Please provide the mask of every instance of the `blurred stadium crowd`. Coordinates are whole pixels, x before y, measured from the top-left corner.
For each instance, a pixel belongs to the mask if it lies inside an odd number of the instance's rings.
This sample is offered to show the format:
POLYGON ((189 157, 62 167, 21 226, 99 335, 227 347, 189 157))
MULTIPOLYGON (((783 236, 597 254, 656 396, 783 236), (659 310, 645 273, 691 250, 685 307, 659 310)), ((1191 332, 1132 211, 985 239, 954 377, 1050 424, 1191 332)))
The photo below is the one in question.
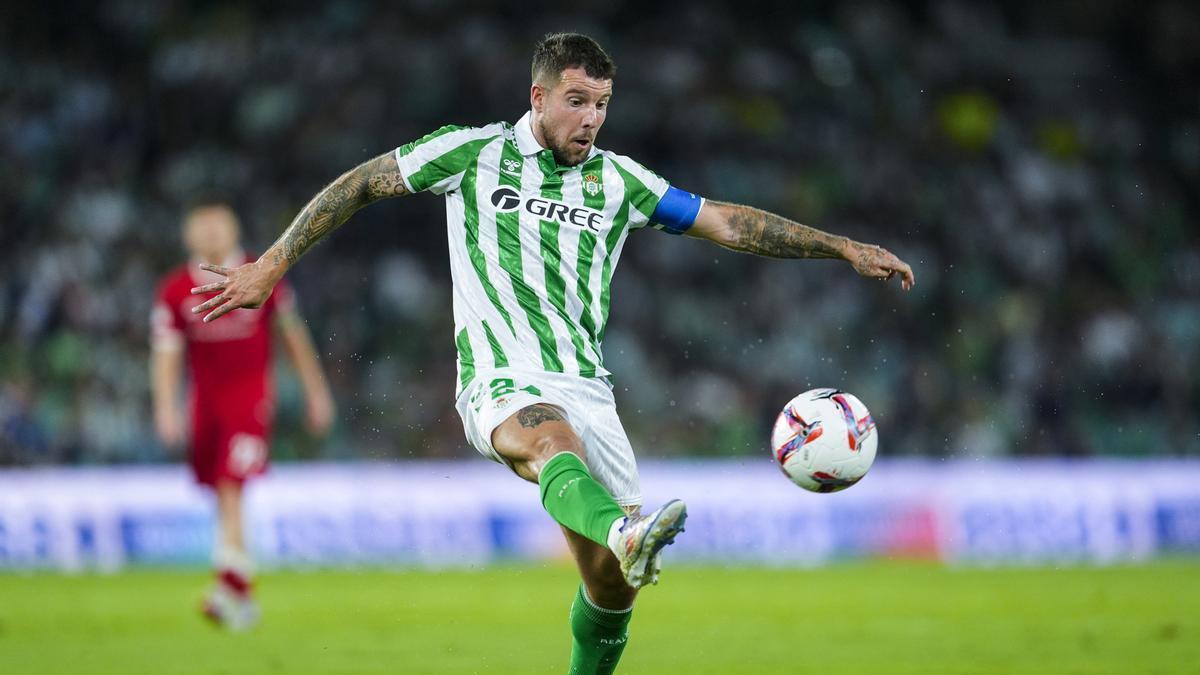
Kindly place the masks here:
MULTIPOLYGON (((689 3, 689 10, 653 11, 644 4, 592 3, 584 16, 546 7, 521 15, 467 2, 371 3, 337 0, 307 7, 107 0, 58 11, 30 2, 4 8, 0 65, 0 464, 154 462, 172 457, 154 439, 147 386, 147 319, 157 278, 184 258, 178 233, 182 209, 197 196, 227 195, 242 216, 249 250, 264 249, 312 194, 344 169, 445 124, 515 120, 527 109, 530 47, 546 31, 570 29, 596 36, 619 64, 613 106, 599 145, 641 160, 676 185, 721 200, 745 202, 890 248, 914 265, 919 285, 909 296, 828 261, 764 261, 650 230, 633 233, 616 279, 605 355, 635 448, 647 457, 763 453, 770 421, 786 399, 811 386, 851 389, 871 406, 881 427, 883 454, 936 456, 1200 454, 1200 53, 1200 11, 1187 2, 955 3, 824 3, 813 9, 736 10, 726 3, 689 3)), ((468 456, 453 404, 454 359, 442 201, 423 195, 369 206, 291 273, 338 399, 341 418, 335 437, 320 444, 303 436, 295 378, 281 371, 278 456, 307 458, 468 456)))

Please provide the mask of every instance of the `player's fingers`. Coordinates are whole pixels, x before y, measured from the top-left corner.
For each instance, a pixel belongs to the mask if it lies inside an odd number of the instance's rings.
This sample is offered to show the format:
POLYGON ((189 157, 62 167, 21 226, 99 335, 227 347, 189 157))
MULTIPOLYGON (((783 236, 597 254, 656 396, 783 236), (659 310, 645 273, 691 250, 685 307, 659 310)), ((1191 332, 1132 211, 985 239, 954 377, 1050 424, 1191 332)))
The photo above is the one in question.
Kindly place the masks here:
POLYGON ((915 284, 915 276, 910 266, 905 263, 901 263, 901 266, 898 271, 901 276, 901 281, 902 287, 906 290, 910 290, 915 284))
POLYGON ((206 263, 202 263, 198 266, 202 269, 224 276, 228 276, 231 270, 227 267, 206 263))
POLYGON ((205 316, 203 320, 206 323, 213 321, 232 310, 237 308, 236 304, 232 302, 225 302, 218 307, 213 311, 205 316))
POLYGON ((229 299, 225 293, 223 293, 214 297, 199 305, 192 308, 192 313, 201 313, 207 311, 224 303, 229 299))
POLYGON ((223 279, 222 281, 216 282, 201 286, 192 288, 191 291, 192 294, 202 294, 220 290, 224 290, 228 281, 223 279))

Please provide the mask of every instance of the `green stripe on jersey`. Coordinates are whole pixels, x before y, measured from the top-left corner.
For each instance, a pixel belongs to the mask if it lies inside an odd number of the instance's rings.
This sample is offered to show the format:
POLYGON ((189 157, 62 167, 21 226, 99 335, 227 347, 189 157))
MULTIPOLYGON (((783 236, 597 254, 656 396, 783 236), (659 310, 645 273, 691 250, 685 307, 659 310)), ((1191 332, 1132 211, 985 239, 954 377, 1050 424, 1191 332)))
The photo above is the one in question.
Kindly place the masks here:
POLYGON ((466 327, 460 331, 456 337, 456 345, 458 353, 460 366, 460 377, 461 387, 465 389, 474 376, 474 364, 473 353, 468 333, 466 327))
MULTIPOLYGON (((478 156, 469 165, 463 179, 461 191, 464 202, 464 227, 469 258, 487 297, 505 322, 515 338, 515 332, 510 315, 501 302, 496 288, 489 278, 486 267, 485 255, 479 245, 479 212, 475 185, 478 169, 478 156)), ((468 143, 475 148, 477 155, 485 146, 499 137, 494 137, 468 143)))
POLYGON ((635 206, 647 219, 651 218, 660 198, 636 176, 621 166, 617 161, 613 159, 611 163, 621 177, 624 184, 624 201, 635 206))
POLYGON ((497 340, 486 320, 482 320, 482 324, 493 355, 495 368, 507 367, 508 361, 503 349, 497 340))
MULTIPOLYGON (((576 362, 582 377, 594 377, 595 367, 586 355, 587 348, 574 321, 566 311, 565 294, 566 282, 561 269, 562 262, 559 242, 560 226, 556 220, 539 220, 539 240, 549 304, 553 307, 566 326, 576 355, 576 362)), ((563 200, 562 187, 562 176, 558 174, 545 174, 540 188, 542 197, 559 201, 563 200)))
MULTIPOLYGON (((519 210, 496 214, 498 248, 500 265, 509 275, 518 304, 524 309, 539 344, 543 367, 549 372, 564 372, 563 364, 557 350, 556 340, 547 318, 541 311, 540 300, 524 279, 519 228, 519 210)), ((522 162, 522 157, 513 142, 505 142, 502 147, 501 162, 522 162)), ((514 187, 519 193, 521 189, 520 178, 503 171, 499 171, 499 184, 514 187)))
POLYGON ((606 254, 602 269, 601 290, 601 317, 598 329, 598 340, 602 341, 605 333, 610 307, 610 291, 612 271, 612 255, 628 222, 630 202, 624 198, 614 218, 613 225, 605 240, 606 254))
MULTIPOLYGON (((590 285, 591 270, 597 239, 596 235, 586 228, 580 234, 576 267, 578 272, 576 292, 582 303, 583 307, 580 323, 594 346, 599 342, 592 310, 593 294, 590 285)), ((581 184, 585 206, 600 211, 604 211, 605 201, 602 183, 604 159, 603 155, 598 155, 585 163, 581 169, 581 174, 584 178, 581 184), (588 176, 595 176, 597 188, 594 195, 588 189, 588 176)))

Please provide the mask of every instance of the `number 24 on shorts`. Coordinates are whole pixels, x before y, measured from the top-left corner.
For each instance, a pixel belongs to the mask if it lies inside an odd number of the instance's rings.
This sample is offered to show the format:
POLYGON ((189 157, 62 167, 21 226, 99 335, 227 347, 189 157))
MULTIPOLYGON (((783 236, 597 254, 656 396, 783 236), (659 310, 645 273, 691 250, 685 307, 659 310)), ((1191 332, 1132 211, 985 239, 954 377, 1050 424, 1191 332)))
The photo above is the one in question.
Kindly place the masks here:
MULTIPOLYGON (((515 393, 517 390, 514 380, 509 378, 498 378, 491 381, 489 385, 492 400, 515 393)), ((541 396, 541 391, 533 385, 530 385, 519 389, 536 396, 541 396)))

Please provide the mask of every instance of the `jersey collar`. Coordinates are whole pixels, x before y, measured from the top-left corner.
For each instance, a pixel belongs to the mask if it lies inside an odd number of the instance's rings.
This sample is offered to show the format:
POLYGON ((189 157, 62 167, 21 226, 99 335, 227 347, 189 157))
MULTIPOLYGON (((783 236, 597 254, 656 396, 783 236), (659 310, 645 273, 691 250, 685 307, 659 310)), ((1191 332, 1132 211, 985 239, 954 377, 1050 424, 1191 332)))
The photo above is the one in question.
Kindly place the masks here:
MULTIPOLYGON (((528 157, 536 155, 546 150, 536 138, 532 130, 532 111, 527 111, 518 122, 514 124, 515 138, 519 152, 524 156, 528 157)), ((589 149, 587 160, 591 159, 598 153, 594 141, 589 149)))
POLYGON ((527 111, 519 121, 514 125, 516 141, 518 149, 523 156, 530 156, 535 155, 545 149, 537 140, 532 131, 532 116, 530 111, 527 111))

